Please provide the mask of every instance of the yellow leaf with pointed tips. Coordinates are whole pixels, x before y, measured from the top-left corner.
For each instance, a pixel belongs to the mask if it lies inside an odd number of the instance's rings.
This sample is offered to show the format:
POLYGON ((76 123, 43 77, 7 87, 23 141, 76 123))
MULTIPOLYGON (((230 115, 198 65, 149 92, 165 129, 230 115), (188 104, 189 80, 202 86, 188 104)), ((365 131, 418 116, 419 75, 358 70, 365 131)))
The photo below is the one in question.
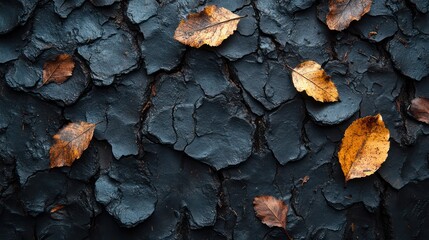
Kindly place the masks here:
POLYGON ((46 61, 43 67, 43 84, 46 84, 51 82, 55 82, 59 84, 63 83, 65 81, 71 76, 72 76, 73 70, 75 66, 75 63, 71 55, 67 54, 60 54, 52 61, 46 61))

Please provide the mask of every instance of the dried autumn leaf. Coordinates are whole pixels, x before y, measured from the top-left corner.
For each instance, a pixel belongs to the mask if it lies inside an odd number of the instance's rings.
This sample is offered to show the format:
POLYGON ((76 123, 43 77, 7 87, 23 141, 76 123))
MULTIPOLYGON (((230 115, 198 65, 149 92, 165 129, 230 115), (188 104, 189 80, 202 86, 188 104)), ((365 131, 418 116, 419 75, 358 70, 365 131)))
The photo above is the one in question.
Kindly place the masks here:
POLYGON ((53 136, 55 143, 51 146, 50 151, 50 168, 66 166, 71 166, 74 161, 80 157, 83 151, 87 149, 93 136, 96 124, 85 122, 79 122, 77 123, 70 123, 66 126, 61 129, 58 133, 53 136))
POLYGON ((372 0, 329 0, 329 12, 326 19, 326 22, 330 30, 334 30, 341 31, 347 28, 353 20, 358 20, 364 15, 369 12, 372 4, 372 0))
POLYGON ((46 84, 51 82, 55 82, 61 84, 71 76, 72 76, 73 70, 75 66, 75 63, 71 55, 67 54, 60 54, 52 61, 48 61, 44 64, 43 69, 43 84, 46 84))
POLYGON ((288 207, 283 201, 271 196, 258 196, 254 198, 253 204, 255 212, 257 217, 265 224, 270 227, 280 227, 286 230, 286 220, 288 209, 288 207))
POLYGON ((429 99, 425 98, 416 98, 411 101, 411 104, 408 109, 408 112, 417 120, 424 123, 429 124, 429 99))
POLYGON ((346 181, 356 178, 360 178, 368 176, 372 174, 378 170, 387 157, 389 148, 390 147, 389 138, 390 134, 383 121, 382 117, 379 113, 378 115, 361 118, 356 120, 348 127, 342 140, 341 147, 338 156, 346 181))
POLYGON ((205 44, 212 46, 218 46, 236 30, 241 17, 224 8, 213 5, 209 5, 204 8, 204 10, 198 13, 189 14, 186 20, 182 20, 176 30, 173 38, 182 43, 193 47, 198 48, 205 44))
POLYGON ((64 208, 64 205, 58 205, 54 206, 53 208, 51 208, 50 212, 51 214, 56 212, 64 208))
POLYGON ((305 91, 308 95, 312 97, 316 100, 322 102, 334 102, 339 100, 339 96, 338 91, 335 85, 331 80, 330 76, 326 74, 326 73, 319 64, 311 60, 303 62, 293 69, 292 70, 292 80, 295 87, 299 92, 305 91))

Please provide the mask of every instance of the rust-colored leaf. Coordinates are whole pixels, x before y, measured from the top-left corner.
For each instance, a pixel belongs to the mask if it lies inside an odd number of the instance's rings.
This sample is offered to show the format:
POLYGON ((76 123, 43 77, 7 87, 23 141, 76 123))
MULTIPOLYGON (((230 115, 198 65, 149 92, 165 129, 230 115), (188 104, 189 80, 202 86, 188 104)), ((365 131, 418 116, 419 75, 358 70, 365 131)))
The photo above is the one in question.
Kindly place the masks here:
POLYGON ((93 136, 96 124, 84 122, 79 122, 77 123, 70 123, 66 126, 61 129, 58 133, 53 136, 55 143, 51 146, 50 151, 50 168, 66 166, 71 166, 74 161, 80 157, 83 151, 87 149, 93 136))
POLYGON ((386 128, 381 115, 379 113, 378 115, 361 118, 356 120, 348 127, 342 140, 341 147, 338 156, 346 181, 356 178, 360 178, 368 176, 376 172, 387 158, 390 145, 389 140, 389 130, 386 128))
POLYGON ((292 80, 295 87, 297 91, 301 92, 306 91, 307 95, 312 97, 316 100, 322 102, 335 102, 339 100, 339 96, 338 91, 335 85, 331 80, 330 76, 326 74, 326 73, 319 64, 311 60, 303 62, 293 69, 292 70, 292 80))
POLYGON ((408 111, 410 114, 412 116, 417 120, 424 123, 429 124, 429 99, 425 98, 416 98, 411 101, 411 105, 409 106, 408 111))
POLYGON ((51 208, 50 212, 51 214, 56 212, 64 208, 64 205, 58 205, 54 206, 53 208, 51 208))
POLYGON ((329 0, 329 12, 326 19, 326 22, 330 30, 334 30, 341 31, 347 28, 353 20, 358 20, 364 15, 369 12, 372 4, 372 0, 329 0))
POLYGON ((209 5, 204 8, 204 10, 198 13, 193 13, 188 15, 186 20, 182 20, 176 30, 173 38, 182 43, 193 47, 198 48, 205 44, 212 46, 218 46, 236 30, 239 21, 241 17, 224 8, 213 5, 209 5))
POLYGON ((283 201, 276 198, 272 196, 258 196, 254 198, 253 203, 255 212, 257 217, 265 224, 270 227, 278 227, 282 228, 286 231, 286 227, 288 207, 283 201))
POLYGON ((73 70, 75 66, 75 63, 71 55, 67 54, 60 54, 52 61, 46 61, 43 67, 43 84, 46 84, 51 82, 55 82, 59 84, 63 83, 65 81, 71 76, 72 76, 73 70))

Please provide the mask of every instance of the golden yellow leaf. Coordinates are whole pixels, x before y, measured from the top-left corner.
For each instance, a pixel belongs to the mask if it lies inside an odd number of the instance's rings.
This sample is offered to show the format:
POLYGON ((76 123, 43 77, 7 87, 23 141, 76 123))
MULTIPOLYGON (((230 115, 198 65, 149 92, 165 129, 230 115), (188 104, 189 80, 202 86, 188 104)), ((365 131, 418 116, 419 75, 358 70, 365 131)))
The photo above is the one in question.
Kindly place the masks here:
POLYGON ((361 118, 356 120, 348 127, 342 140, 341 147, 338 156, 346 181, 356 178, 360 178, 368 176, 372 174, 378 170, 387 157, 390 144, 389 140, 390 134, 383 121, 382 117, 379 113, 378 115, 361 118))
POLYGON ((71 76, 72 76, 73 70, 75 66, 75 63, 71 55, 67 54, 60 54, 52 61, 48 61, 44 64, 43 69, 43 84, 46 84, 50 82, 55 82, 61 84, 71 76))
POLYGON ((288 206, 283 201, 276 198, 272 196, 256 196, 253 201, 254 209, 258 218, 265 224, 270 227, 280 227, 286 230, 286 224, 287 220, 286 219, 288 210, 288 206))
POLYGON ((330 76, 326 74, 326 73, 319 64, 313 61, 309 60, 301 63, 292 70, 292 80, 295 87, 297 91, 301 92, 306 91, 307 95, 312 97, 316 100, 322 102, 335 102, 339 100, 339 96, 338 91, 335 85, 331 80, 330 76))
POLYGON ((182 20, 176 30, 173 38, 182 43, 193 47, 198 48, 205 44, 212 46, 218 46, 236 30, 241 17, 224 8, 213 5, 209 5, 204 8, 204 10, 198 13, 189 14, 186 20, 182 20))
POLYGON ((51 146, 50 151, 50 168, 66 166, 71 166, 74 161, 80 157, 83 151, 87 149, 93 136, 96 124, 84 122, 79 122, 77 123, 70 123, 66 126, 61 129, 58 133, 53 136, 55 143, 51 146))
POLYGON ((329 12, 327 16, 326 21, 329 29, 334 30, 341 31, 347 28, 353 20, 358 20, 365 14, 370 11, 371 6, 373 0, 329 0, 329 12))

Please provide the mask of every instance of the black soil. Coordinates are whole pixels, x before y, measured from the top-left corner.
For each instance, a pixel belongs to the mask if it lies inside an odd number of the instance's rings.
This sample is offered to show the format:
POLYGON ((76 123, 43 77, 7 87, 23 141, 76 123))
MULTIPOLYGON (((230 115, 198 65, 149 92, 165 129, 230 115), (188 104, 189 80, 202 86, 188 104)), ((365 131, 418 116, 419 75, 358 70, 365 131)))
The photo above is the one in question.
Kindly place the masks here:
POLYGON ((429 127, 412 119, 406 111, 412 97, 429 97, 429 2, 425 0, 375 0, 370 12, 343 32, 330 31, 325 23, 329 0, 234 0, 126 0, 15 0, 0 2, 0 239, 226 239, 288 239, 280 229, 266 227, 255 217, 252 202, 256 195, 272 195, 285 201, 289 206, 287 229, 292 239, 366 239, 429 240, 429 127), (345 185, 337 154, 343 133, 354 119, 381 113, 391 134, 389 156, 379 171, 370 177, 352 180, 345 185), (236 32, 218 47, 189 48, 172 39, 179 20, 209 4, 223 6, 243 17, 236 32), (53 142, 52 136, 67 123, 78 121, 98 123, 91 145, 71 167, 49 169, 49 149, 53 142), (321 63, 339 89, 341 102, 322 105, 294 89, 288 68, 308 59, 321 63), (43 86, 41 80, 43 63, 61 53, 71 54, 76 62, 73 76, 62 85, 53 83, 43 86))

